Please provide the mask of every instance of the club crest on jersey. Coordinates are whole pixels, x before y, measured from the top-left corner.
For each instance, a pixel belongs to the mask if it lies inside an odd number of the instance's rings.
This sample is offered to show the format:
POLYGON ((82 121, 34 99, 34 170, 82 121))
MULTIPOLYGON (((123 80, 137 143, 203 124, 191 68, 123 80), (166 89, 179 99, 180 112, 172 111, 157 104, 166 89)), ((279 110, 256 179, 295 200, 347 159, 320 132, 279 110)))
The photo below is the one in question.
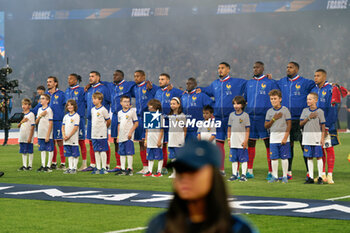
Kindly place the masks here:
POLYGON ((73 123, 74 121, 75 120, 71 119, 70 122, 73 123))
POLYGON ((303 150, 306 152, 308 152, 308 149, 306 148, 303 150))
POLYGON ((98 113, 97 111, 97 117, 101 116, 100 115, 99 111, 98 113))
POLYGON ((145 89, 143 89, 142 92, 144 95, 146 94, 147 90, 145 89))
POLYGON ((78 95, 80 93, 78 91, 74 91, 74 95, 78 95))
POLYGON ((243 119, 240 118, 239 121, 240 125, 241 124, 243 123, 243 119))
POLYGON ((57 99, 60 97, 58 95, 54 95, 54 98, 57 99))
POLYGON ((227 95, 231 95, 232 94, 231 89, 231 85, 230 84, 226 84, 226 89, 227 87, 226 94, 227 95))
POLYGON ((130 118, 128 117, 130 116, 126 115, 126 119, 130 118))
POLYGON ((326 91, 322 91, 322 95, 324 96, 328 93, 326 91))
POLYGON ((170 97, 170 93, 168 92, 165 94, 168 99, 170 97))
POLYGON ((121 91, 125 88, 123 86, 119 86, 119 90, 121 91))
POLYGON ((296 95, 300 96, 301 95, 300 91, 301 87, 301 85, 297 83, 295 86, 296 90, 294 93, 294 95, 296 95))
POLYGON ((266 84, 264 83, 262 83, 261 86, 262 89, 265 89, 266 88, 266 84))
POLYGON ((226 87, 229 91, 231 89, 231 85, 229 84, 227 84, 226 87))
POLYGON ((210 132, 211 128, 207 128, 208 132, 210 132))
POLYGON ((261 92, 259 93, 265 95, 266 93, 265 88, 266 90, 266 83, 262 83, 261 86, 261 88, 259 92, 261 92))
POLYGON ((196 102, 197 97, 196 96, 192 96, 193 103, 195 100, 196 102))
POLYGON ((301 87, 301 85, 297 84, 295 86, 298 91, 301 87))

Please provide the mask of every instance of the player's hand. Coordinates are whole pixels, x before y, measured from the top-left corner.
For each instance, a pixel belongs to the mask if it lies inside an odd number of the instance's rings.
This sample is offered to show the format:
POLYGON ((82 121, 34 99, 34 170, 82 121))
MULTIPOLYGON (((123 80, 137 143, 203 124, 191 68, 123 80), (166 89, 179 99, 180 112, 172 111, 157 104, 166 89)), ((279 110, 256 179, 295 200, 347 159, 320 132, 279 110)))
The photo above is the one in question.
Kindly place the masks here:
POLYGON ((350 112, 350 108, 348 108, 347 111, 350 112))
POLYGON ((27 118, 23 118, 20 123, 22 123, 22 124, 30 120, 27 118))
POLYGON ((168 88, 169 91, 173 89, 174 87, 171 83, 170 85, 169 83, 168 88))
POLYGON ((309 118, 314 119, 318 116, 317 112, 312 112, 311 114, 310 112, 309 118))
POLYGON ((46 143, 50 141, 48 140, 50 140, 48 136, 45 138, 45 141, 46 143))
POLYGON ((285 145, 287 142, 287 138, 283 138, 281 142, 282 145, 285 145))
POLYGON ((17 125, 17 126, 19 129, 22 123, 21 122, 17 125))
POLYGON ((283 115, 280 111, 278 114, 277 112, 274 116, 275 121, 276 120, 280 119, 283 115))
POLYGON ((47 111, 45 111, 41 113, 40 116, 41 117, 46 116, 47 115, 47 111))
POLYGON ((117 136, 116 141, 118 144, 119 142, 119 138, 117 136))
POLYGON ((271 80, 272 78, 272 74, 266 74, 267 78, 271 80))
POLYGON ((146 83, 146 88, 147 90, 151 90, 153 87, 153 85, 151 81, 147 80, 146 83))
POLYGON ((242 144, 243 149, 246 149, 248 145, 248 142, 246 141, 245 140, 242 144))
POLYGON ((87 84, 84 88, 84 92, 88 92, 87 91, 91 86, 91 84, 87 84))
POLYGON ((144 144, 144 146, 147 147, 147 141, 145 139, 144 144))
POLYGON ((324 138, 322 138, 320 144, 321 142, 322 149, 325 145, 325 142, 324 138))
POLYGON ((33 138, 28 138, 27 143, 31 143, 32 139, 33 138))
POLYGON ((159 140, 157 143, 157 147, 159 148, 163 145, 162 144, 159 140))
POLYGON ((196 89, 196 94, 198 94, 202 92, 203 91, 199 88, 196 89))
POLYGON ((130 132, 127 137, 128 137, 128 140, 131 140, 132 136, 132 134, 130 132))
POLYGON ((69 140, 69 137, 65 135, 64 137, 63 135, 63 140, 65 141, 69 140))

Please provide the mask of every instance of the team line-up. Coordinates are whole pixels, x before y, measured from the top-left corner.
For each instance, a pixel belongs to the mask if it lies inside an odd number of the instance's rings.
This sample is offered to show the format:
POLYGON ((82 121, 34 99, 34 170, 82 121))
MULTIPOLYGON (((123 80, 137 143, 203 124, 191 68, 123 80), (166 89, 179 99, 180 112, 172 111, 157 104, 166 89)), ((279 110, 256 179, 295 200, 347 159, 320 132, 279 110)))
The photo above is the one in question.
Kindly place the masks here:
MULTIPOLYGON (((80 88, 81 76, 72 73, 68 77, 69 88, 64 92, 58 89, 58 78, 51 76, 47 78, 47 90, 45 94, 42 87, 37 90, 40 95, 39 104, 31 109, 31 101, 25 98, 21 101, 24 117, 18 126, 20 130, 19 142, 23 165, 19 170, 32 170, 34 129, 37 124, 38 147, 41 152, 41 167, 36 170, 49 172, 56 168, 64 169, 66 174, 74 174, 78 171, 88 171, 94 174, 104 174, 115 172, 116 175, 133 175, 134 141, 138 141, 143 169, 136 173, 145 176, 159 177, 168 173, 166 166, 168 158, 175 161, 178 150, 188 140, 197 139, 210 141, 216 144, 222 153, 221 172, 225 175, 224 163, 225 159, 224 143, 227 138, 230 149, 229 159, 232 163, 232 174, 228 181, 246 181, 250 178, 254 178, 253 168, 255 153, 256 140, 263 139, 265 143, 268 166, 267 180, 271 183, 276 182, 280 179, 286 184, 292 177, 292 167, 294 142, 299 141, 303 152, 306 169, 306 184, 327 182, 333 185, 334 147, 339 144, 336 127, 337 112, 332 100, 334 87, 327 80, 327 72, 321 68, 316 71, 313 80, 303 78, 298 74, 299 64, 295 62, 288 63, 285 77, 276 81, 269 75, 264 75, 264 64, 258 60, 253 67, 253 77, 249 80, 230 77, 230 65, 224 61, 218 65, 218 78, 207 87, 198 87, 195 78, 189 78, 186 83, 186 91, 175 88, 170 82, 170 76, 165 73, 159 74, 159 86, 147 81, 145 71, 137 70, 134 74, 134 81, 126 81, 122 70, 116 70, 113 75, 113 82, 101 81, 99 72, 93 70, 89 75, 89 85, 80 88), (162 127, 144 128, 144 113, 158 114, 162 127), (110 126, 115 148, 116 165, 113 169, 110 164, 111 152, 108 142, 108 130, 110 126), (90 149, 90 166, 87 165, 87 152, 85 142, 86 137, 89 141, 90 149), (318 176, 314 179, 313 157, 317 159, 318 176), (278 178, 278 162, 280 158, 282 166, 282 177, 278 178), (57 156, 56 143, 59 148, 61 164, 57 167, 57 156), (83 160, 81 167, 77 169, 80 152, 83 160), (158 167, 153 174, 154 160, 158 161, 158 167), (135 98, 135 109, 131 105, 131 98, 135 98), (68 160, 68 168, 64 167, 66 156, 68 160), (48 160, 46 164, 46 152, 48 152, 48 160), (167 122, 166 128, 162 122, 167 122), (202 124, 191 124, 195 122, 202 124)), ((174 178, 176 174, 174 169, 169 178, 174 178)))

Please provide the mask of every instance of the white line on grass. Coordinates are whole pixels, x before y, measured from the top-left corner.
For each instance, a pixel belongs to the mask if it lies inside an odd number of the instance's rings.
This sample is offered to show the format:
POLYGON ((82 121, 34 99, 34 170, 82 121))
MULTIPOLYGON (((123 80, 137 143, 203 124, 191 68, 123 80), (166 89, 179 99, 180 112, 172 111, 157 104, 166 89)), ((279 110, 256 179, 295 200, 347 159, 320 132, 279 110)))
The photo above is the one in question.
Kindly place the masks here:
POLYGON ((331 201, 343 199, 350 198, 350 195, 346 196, 340 197, 325 199, 327 200, 330 200, 331 201))
POLYGON ((136 227, 138 228, 126 229, 120 230, 108 232, 106 233, 119 233, 128 232, 142 230, 147 229, 147 227, 136 227))

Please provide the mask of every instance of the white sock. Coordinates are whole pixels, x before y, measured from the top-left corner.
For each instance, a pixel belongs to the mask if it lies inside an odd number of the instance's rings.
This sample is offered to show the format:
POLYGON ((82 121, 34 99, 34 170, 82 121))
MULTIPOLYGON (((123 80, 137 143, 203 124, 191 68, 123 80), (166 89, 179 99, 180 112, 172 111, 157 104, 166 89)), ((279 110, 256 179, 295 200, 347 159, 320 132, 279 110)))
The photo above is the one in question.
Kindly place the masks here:
POLYGON ((45 167, 46 153, 46 151, 41 151, 41 159, 42 167, 45 167))
MULTIPOLYGON (((79 157, 75 157, 73 161, 73 169, 77 169, 78 164, 79 160, 79 157)), ((86 162, 85 163, 86 165, 86 162)))
POLYGON ((325 175, 327 174, 324 172, 322 172, 322 176, 325 175))
POLYGON ((148 160, 148 171, 152 173, 154 162, 154 160, 148 160))
POLYGON ((332 177, 332 173, 328 173, 328 175, 332 177))
POLYGON ((308 164, 309 176, 312 180, 314 177, 314 173, 313 175, 314 169, 313 159, 308 159, 307 164, 308 164))
POLYGON ((107 155, 108 154, 104 151, 102 152, 100 152, 101 160, 102 168, 105 169, 106 169, 107 155))
POLYGON ((158 163, 158 168, 157 172, 159 172, 160 173, 162 169, 163 165, 163 160, 159 160, 158 163))
POLYGON ((32 167, 33 163, 33 154, 29 154, 29 159, 28 166, 31 167, 32 167))
POLYGON ((318 159, 317 161, 318 171, 318 176, 321 177, 322 177, 323 166, 323 162, 322 159, 318 159))
POLYGON ((48 167, 50 167, 52 162, 53 156, 53 152, 49 152, 48 155, 49 153, 48 160, 48 167))
POLYGON ((74 158, 70 156, 69 158, 68 156, 68 167, 69 169, 73 169, 73 160, 74 158))
POLYGON ((247 167, 247 162, 244 162, 240 165, 242 165, 242 175, 245 175, 246 177, 247 167))
POLYGON ((236 175, 237 173, 238 162, 232 162, 232 175, 236 175))
POLYGON ((275 160, 271 160, 272 170, 272 175, 275 177, 273 178, 278 178, 278 159, 273 159, 275 160))
POLYGON ((289 163, 288 159, 282 159, 281 164, 282 162, 282 165, 283 177, 287 177, 288 171, 288 163, 289 163))
POLYGON ((131 169, 132 171, 133 167, 133 156, 132 155, 128 155, 127 157, 128 165, 128 169, 131 169))
POLYGON ((120 156, 121 170, 125 170, 126 164, 126 156, 124 155, 122 155, 120 156))
POLYGON ((28 155, 26 154, 22 154, 22 162, 24 167, 27 167, 27 159, 28 155))
POLYGON ((251 174, 253 174, 253 169, 248 169, 248 172, 251 174))
MULTIPOLYGON (((87 164, 87 160, 82 160, 82 166, 85 166, 86 168, 87 164)), ((78 156, 78 158, 79 158, 79 157, 78 156)))
POLYGON ((100 152, 95 152, 95 156, 96 166, 99 171, 101 168, 101 157, 100 152))
POLYGON ((287 174, 291 176, 292 176, 292 171, 288 171, 287 174))

